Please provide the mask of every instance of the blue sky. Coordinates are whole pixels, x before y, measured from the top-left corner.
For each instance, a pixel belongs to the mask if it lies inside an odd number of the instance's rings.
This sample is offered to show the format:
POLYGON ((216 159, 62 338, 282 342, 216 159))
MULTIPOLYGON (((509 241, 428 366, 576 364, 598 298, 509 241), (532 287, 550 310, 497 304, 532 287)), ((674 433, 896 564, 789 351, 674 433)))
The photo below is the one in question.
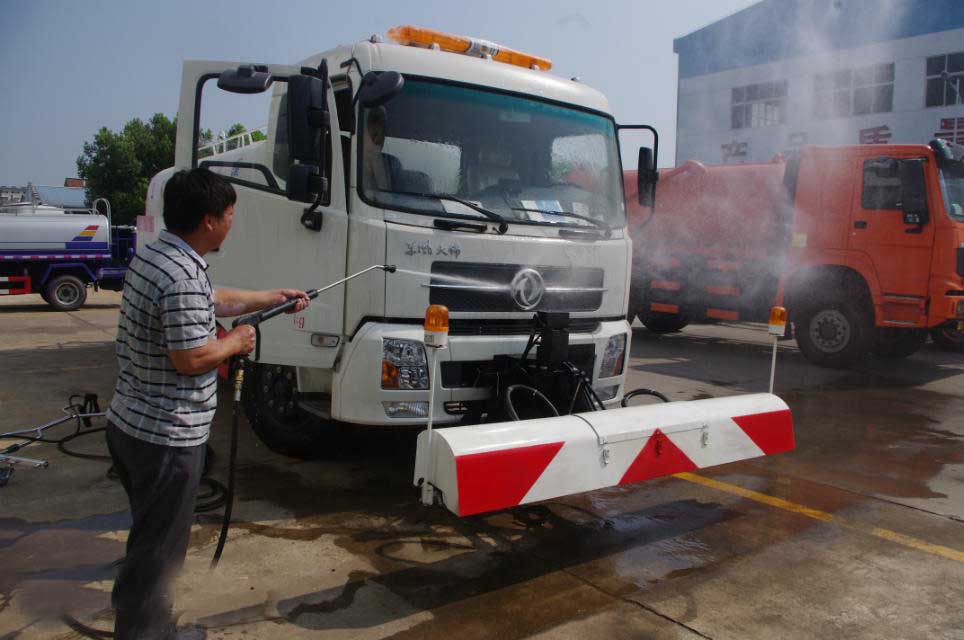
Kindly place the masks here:
MULTIPOLYGON (((485 39, 553 59, 553 73, 566 77, 576 76, 607 94, 619 123, 653 123, 661 132, 660 165, 672 165, 675 134, 677 56, 672 51, 672 40, 750 5, 755 0, 585 0, 454 2, 335 2, 291 0, 284 2, 165 0, 161 2, 0 0, 0 62, 4 71, 0 118, 3 146, 0 156, 0 185, 62 184, 65 177, 76 175, 75 159, 101 126, 117 130, 132 117, 146 119, 158 111, 174 117, 177 107, 181 62, 186 59, 215 59, 290 63, 339 44, 347 44, 397 25, 412 24, 485 39)), ((217 130, 239 120, 251 128, 267 120, 248 106, 237 113, 213 112, 206 124, 217 130)))

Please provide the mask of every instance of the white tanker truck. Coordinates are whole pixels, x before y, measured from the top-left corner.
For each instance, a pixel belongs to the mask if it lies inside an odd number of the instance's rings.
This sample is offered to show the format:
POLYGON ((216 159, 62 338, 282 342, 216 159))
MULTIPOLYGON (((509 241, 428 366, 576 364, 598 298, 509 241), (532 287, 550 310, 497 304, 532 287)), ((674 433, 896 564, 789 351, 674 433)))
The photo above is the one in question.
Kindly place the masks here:
POLYGON ((183 66, 174 167, 159 173, 149 185, 141 243, 151 240, 162 227, 163 187, 174 171, 205 166, 224 175, 238 190, 232 231, 219 251, 206 256, 215 286, 255 289, 285 286, 308 290, 345 279, 351 280, 322 294, 305 312, 263 323, 245 378, 245 411, 255 432, 272 450, 299 457, 330 447, 341 423, 391 426, 471 425, 439 430, 419 444, 416 481, 444 492, 445 505, 462 515, 790 449, 794 445, 789 411, 778 397, 767 395, 672 404, 647 418, 651 406, 622 408, 631 329, 626 320, 631 253, 625 210, 618 132, 625 128, 649 130, 655 145, 639 150, 640 200, 649 203, 655 180, 656 132, 651 126, 617 126, 603 94, 581 83, 549 75, 550 61, 487 42, 414 27, 390 29, 391 44, 375 38, 324 52, 293 66, 216 61, 187 61, 183 66), (202 99, 214 87, 237 94, 272 93, 266 140, 211 157, 198 154, 202 99), (435 349, 422 328, 428 305, 446 306, 447 348, 435 349), (574 415, 611 408, 593 419, 574 415), (496 424, 507 414, 517 427, 496 424))
POLYGON ((91 209, 68 209, 31 203, 11 205, 0 208, 0 295, 23 295, 37 293, 54 308, 63 311, 72 311, 83 305, 86 299, 88 286, 117 290, 121 289, 127 265, 135 251, 135 230, 131 227, 112 227, 110 223, 110 207, 106 199, 97 199, 91 209))

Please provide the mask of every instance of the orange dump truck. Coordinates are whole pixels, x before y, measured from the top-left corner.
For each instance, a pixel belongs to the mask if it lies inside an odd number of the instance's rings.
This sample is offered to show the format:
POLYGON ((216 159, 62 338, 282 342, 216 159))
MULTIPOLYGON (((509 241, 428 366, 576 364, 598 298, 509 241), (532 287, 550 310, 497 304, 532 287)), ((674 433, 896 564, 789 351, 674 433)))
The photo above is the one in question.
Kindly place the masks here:
POLYGON ((872 350, 881 355, 901 357, 914 353, 930 334, 942 348, 964 350, 964 147, 936 139, 929 145, 870 145, 806 148, 770 163, 710 167, 693 161, 659 173, 655 211, 637 205, 637 172, 629 171, 624 175, 634 244, 634 260, 629 312, 653 332, 677 331, 691 321, 722 320, 766 321, 771 305, 787 306, 796 340, 806 357, 817 364, 841 367, 852 364, 872 350))

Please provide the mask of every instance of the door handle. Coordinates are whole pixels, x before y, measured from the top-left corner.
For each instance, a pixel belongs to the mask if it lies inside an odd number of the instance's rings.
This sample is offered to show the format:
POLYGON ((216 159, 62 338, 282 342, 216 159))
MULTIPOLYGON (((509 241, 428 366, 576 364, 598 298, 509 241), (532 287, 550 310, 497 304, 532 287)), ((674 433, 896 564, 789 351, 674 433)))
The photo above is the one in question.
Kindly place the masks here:
POLYGON ((867 221, 859 220, 854 222, 854 228, 859 229, 866 229, 868 225, 867 221))

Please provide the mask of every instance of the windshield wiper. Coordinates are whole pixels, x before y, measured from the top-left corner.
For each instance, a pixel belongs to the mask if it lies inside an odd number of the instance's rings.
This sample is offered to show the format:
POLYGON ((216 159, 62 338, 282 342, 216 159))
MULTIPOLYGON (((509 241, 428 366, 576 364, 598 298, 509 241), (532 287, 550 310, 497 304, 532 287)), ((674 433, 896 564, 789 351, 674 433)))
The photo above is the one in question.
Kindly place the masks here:
POLYGON ((611 227, 605 225, 593 218, 572 212, 568 211, 541 209, 537 208, 518 207, 514 207, 510 209, 513 211, 536 212, 544 214, 565 216, 589 222, 591 224, 597 228, 604 230, 607 238, 611 236, 611 227))
POLYGON ((471 202, 458 197, 445 194, 428 193, 408 191, 396 191, 392 190, 387 193, 420 197, 433 198, 440 200, 452 201, 460 204, 481 214, 490 220, 498 223, 498 233, 501 235, 506 233, 508 229, 508 225, 505 219, 497 213, 471 202))

